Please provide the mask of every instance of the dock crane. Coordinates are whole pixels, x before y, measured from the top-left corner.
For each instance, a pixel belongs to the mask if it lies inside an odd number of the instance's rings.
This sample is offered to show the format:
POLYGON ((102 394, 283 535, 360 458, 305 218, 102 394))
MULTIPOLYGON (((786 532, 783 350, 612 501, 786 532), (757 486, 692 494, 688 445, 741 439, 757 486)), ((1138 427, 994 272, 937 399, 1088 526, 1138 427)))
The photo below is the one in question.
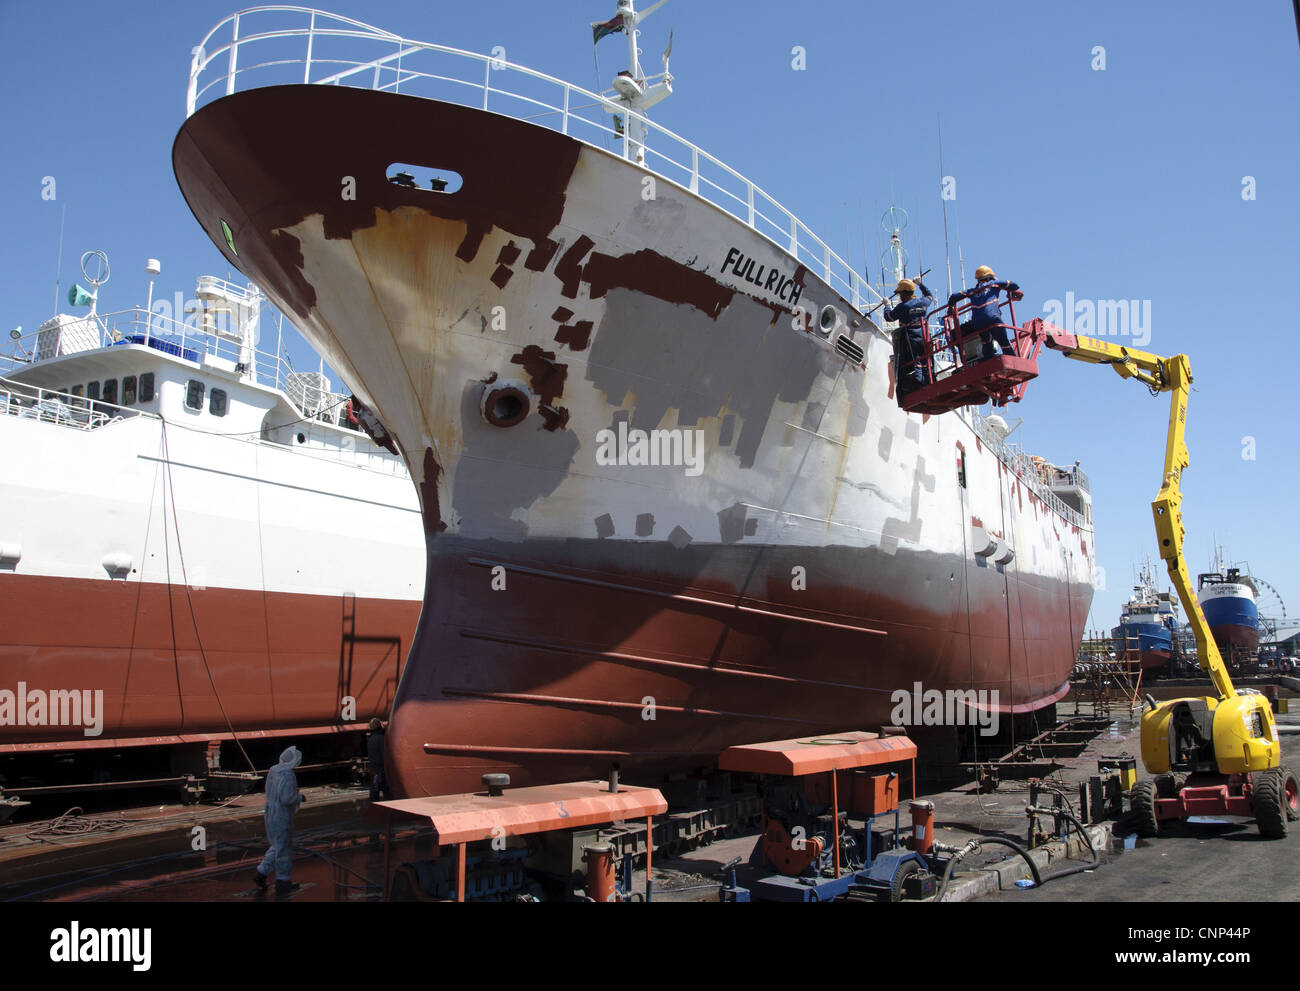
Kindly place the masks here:
POLYGON ((1000 304, 1008 309, 1007 323, 1001 324, 1012 341, 1012 352, 981 361, 969 356, 970 342, 961 340, 961 318, 971 307, 957 298, 927 316, 923 356, 925 385, 898 399, 904 410, 935 414, 988 401, 1000 406, 1021 399, 1028 381, 1037 376, 1037 359, 1043 345, 1075 360, 1112 367, 1122 378, 1135 379, 1156 393, 1172 394, 1161 488, 1151 506, 1160 553, 1195 635, 1199 665, 1210 677, 1217 696, 1156 701, 1148 694, 1140 728, 1142 763, 1155 778, 1138 783, 1130 793, 1140 835, 1155 836, 1164 821, 1202 815, 1236 815, 1254 818, 1263 837, 1281 838, 1300 814, 1296 774, 1281 765, 1281 746, 1270 702, 1256 691, 1236 689, 1198 601, 1184 559, 1181 477, 1190 460, 1185 440, 1186 413, 1192 377, 1187 355, 1166 358, 1103 340, 1072 334, 1038 319, 1016 326, 1012 298, 1000 304), (941 316, 942 329, 930 338, 928 317, 941 316))

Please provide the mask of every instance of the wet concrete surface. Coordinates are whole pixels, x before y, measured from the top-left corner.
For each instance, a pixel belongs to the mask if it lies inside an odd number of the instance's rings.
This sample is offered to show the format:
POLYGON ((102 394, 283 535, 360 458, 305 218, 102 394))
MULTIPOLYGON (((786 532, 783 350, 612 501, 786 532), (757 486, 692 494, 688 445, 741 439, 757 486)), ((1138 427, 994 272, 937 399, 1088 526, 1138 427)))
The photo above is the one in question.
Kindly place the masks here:
MULTIPOLYGON (((0 900, 215 901, 276 897, 263 894, 252 882, 253 871, 267 849, 262 812, 264 796, 257 792, 217 806, 156 805, 95 813, 65 820, 63 831, 48 831, 40 823, 9 823, 0 844, 0 900)), ((383 870, 382 830, 364 825, 361 818, 369 804, 366 790, 359 788, 318 787, 303 789, 306 800, 295 821, 295 853, 292 880, 302 886, 290 896, 295 900, 331 901, 379 900, 383 870)))

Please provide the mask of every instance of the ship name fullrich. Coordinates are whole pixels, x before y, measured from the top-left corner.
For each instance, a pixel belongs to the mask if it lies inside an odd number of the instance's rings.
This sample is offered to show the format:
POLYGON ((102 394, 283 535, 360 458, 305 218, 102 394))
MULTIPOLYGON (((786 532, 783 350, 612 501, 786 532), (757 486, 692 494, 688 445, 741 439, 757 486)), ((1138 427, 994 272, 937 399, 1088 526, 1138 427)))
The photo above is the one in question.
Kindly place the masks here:
POLYGON ((730 247, 722 266, 722 272, 730 271, 738 277, 776 295, 780 299, 792 306, 798 303, 803 287, 797 284, 793 277, 788 277, 777 268, 760 264, 753 257, 746 257, 738 248, 730 247))

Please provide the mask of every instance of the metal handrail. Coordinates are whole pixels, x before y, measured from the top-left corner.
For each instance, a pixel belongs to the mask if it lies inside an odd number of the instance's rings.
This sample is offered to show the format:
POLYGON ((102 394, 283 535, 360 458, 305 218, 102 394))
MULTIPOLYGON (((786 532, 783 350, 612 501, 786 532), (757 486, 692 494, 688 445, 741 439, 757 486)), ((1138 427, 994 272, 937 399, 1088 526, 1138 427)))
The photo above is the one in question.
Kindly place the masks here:
POLYGON ((729 213, 840 291, 861 312, 870 300, 883 301, 878 291, 793 214, 753 182, 697 146, 617 101, 504 59, 405 38, 347 17, 301 6, 269 5, 241 10, 218 23, 193 50, 186 99, 186 117, 192 116, 210 92, 224 82, 223 96, 236 92, 241 78, 256 72, 269 81, 246 88, 290 82, 317 85, 353 85, 375 90, 399 92, 427 82, 450 83, 477 91, 473 102, 450 100, 488 111, 493 96, 509 98, 543 110, 531 116, 506 115, 551 128, 595 148, 608 149, 572 133, 574 126, 589 127, 621 143, 621 156, 633 163, 638 149, 643 149, 647 160, 640 167, 729 213), (481 67, 481 78, 461 78, 413 69, 410 61, 430 56, 451 56, 481 67), (366 61, 320 54, 321 44, 338 40, 379 43, 394 50, 366 61), (561 90, 559 105, 496 84, 506 72, 561 90), (632 141, 630 126, 617 133, 604 114, 635 118, 647 128, 644 142, 632 141), (306 53, 267 50, 281 42, 306 39, 306 53), (649 146, 655 135, 680 147, 676 158, 649 146), (307 26, 270 25, 286 16, 307 16, 307 26), (673 166, 684 181, 648 164, 652 158, 673 166), (717 180, 701 172, 702 162, 723 172, 717 180), (244 32, 251 18, 267 28, 250 33, 244 32), (303 66, 302 73, 268 72, 290 66, 303 66), (774 220, 759 209, 765 200, 777 216, 774 220), (267 56, 261 61, 245 64, 240 57, 267 56), (740 185, 734 190, 722 185, 728 176, 740 185), (225 55, 223 67, 215 63, 225 55))
POLYGON ((963 409, 963 414, 968 412, 967 421, 984 443, 1012 472, 1023 483, 1046 505, 1069 523, 1084 529, 1091 529, 1091 525, 1082 514, 1068 505, 1052 491, 1047 481, 1040 476, 1031 457, 1013 443, 1008 442, 996 432, 989 428, 985 417, 969 407, 963 409))
POLYGON ((148 411, 80 397, 50 389, 15 382, 0 376, 0 415, 9 415, 86 430, 92 430, 116 420, 138 416, 160 420, 158 415, 148 411))
POLYGON ((274 354, 241 343, 195 324, 194 320, 181 320, 135 307, 103 314, 88 314, 77 321, 83 346, 64 353, 57 336, 69 327, 45 327, 14 340, 0 354, 0 375, 13 372, 32 364, 68 354, 133 344, 150 347, 186 361, 201 364, 204 356, 214 356, 230 362, 249 366, 250 378, 258 385, 283 392, 294 406, 306 416, 341 427, 346 394, 320 390, 315 402, 307 403, 307 391, 317 389, 310 381, 310 374, 295 371, 286 353, 274 354))

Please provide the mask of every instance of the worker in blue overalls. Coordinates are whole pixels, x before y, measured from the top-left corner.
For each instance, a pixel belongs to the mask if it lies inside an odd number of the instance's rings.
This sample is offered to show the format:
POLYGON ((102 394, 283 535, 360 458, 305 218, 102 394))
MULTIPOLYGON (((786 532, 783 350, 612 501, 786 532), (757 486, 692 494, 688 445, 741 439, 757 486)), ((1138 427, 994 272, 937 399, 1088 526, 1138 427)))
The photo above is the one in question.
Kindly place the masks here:
POLYGON ((899 281, 895 291, 901 302, 885 311, 884 316, 887 321, 897 321, 899 326, 893 333, 893 343, 895 367, 896 397, 900 400, 906 395, 929 382, 929 358, 926 352, 924 333, 925 315, 935 297, 918 277, 915 281, 904 278, 899 281), (914 298, 918 286, 923 298, 914 298))
POLYGON ((998 281, 991 267, 982 264, 976 270, 976 287, 966 292, 954 293, 949 297, 949 305, 964 298, 970 300, 971 308, 967 315, 968 319, 959 326, 961 340, 978 333, 982 342, 980 360, 996 357, 995 340, 1003 355, 1014 355, 1014 350, 999 312, 999 293, 1004 289, 1008 291, 1013 299, 1022 298, 1018 284, 1004 280, 998 281))

